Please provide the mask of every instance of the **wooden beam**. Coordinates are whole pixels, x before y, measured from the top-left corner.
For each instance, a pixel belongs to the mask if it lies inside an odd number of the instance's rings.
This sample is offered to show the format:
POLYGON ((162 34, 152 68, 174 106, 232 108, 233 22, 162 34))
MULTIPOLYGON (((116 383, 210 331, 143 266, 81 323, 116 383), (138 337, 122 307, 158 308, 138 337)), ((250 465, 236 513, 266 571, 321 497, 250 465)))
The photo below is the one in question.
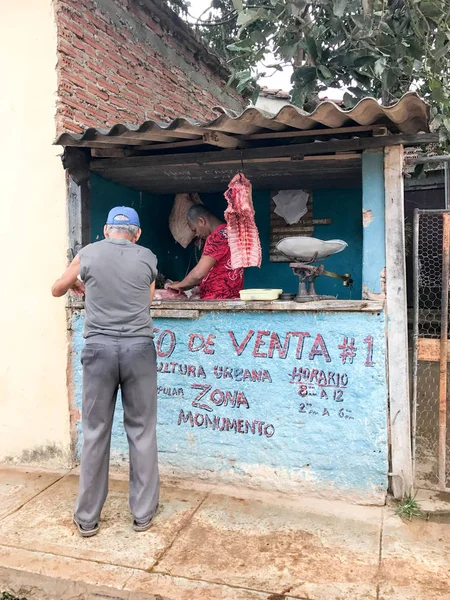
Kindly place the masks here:
POLYGON ((294 160, 302 160, 306 156, 330 154, 342 152, 357 152, 371 148, 380 148, 402 144, 411 144, 430 143, 438 139, 437 134, 409 135, 400 134, 380 137, 361 138, 310 143, 258 148, 245 148, 241 150, 228 150, 152 156, 133 157, 122 159, 96 159, 92 164, 93 169, 100 172, 109 168, 122 169, 137 167, 146 167, 160 165, 167 165, 208 164, 243 161, 244 165, 246 160, 258 158, 262 159, 288 157, 294 160))
POLYGON ((375 126, 356 126, 354 127, 347 127, 339 128, 302 130, 292 131, 284 131, 273 133, 249 134, 243 136, 243 139, 248 140, 273 139, 294 138, 301 137, 314 137, 330 135, 335 135, 353 133, 370 132, 374 131, 375 126))
POLYGON ((394 497, 398 499, 410 494, 413 485, 412 470, 411 433, 409 385, 408 334, 406 288, 405 238, 404 230, 403 158, 403 145, 386 148, 384 162, 385 184, 385 237, 386 259, 386 306, 387 326, 389 410, 391 441, 391 456, 392 488, 394 497))
POLYGON ((230 136, 216 131, 208 131, 203 134, 203 139, 204 143, 222 148, 229 149, 234 149, 244 144, 242 141, 235 137, 230 136))
POLYGON ((111 147, 113 148, 91 148, 91 156, 94 158, 123 158, 129 156, 129 155, 125 149, 117 148, 111 147))
MULTIPOLYGON (((441 339, 423 338, 418 338, 417 357, 419 361, 440 362, 441 356, 440 357, 441 347, 441 339)), ((447 339, 446 352, 447 362, 450 362, 450 340, 447 339)))
POLYGON ((205 143, 202 138, 197 140, 189 140, 177 142, 169 143, 160 143, 148 144, 131 148, 126 149, 127 156, 131 156, 138 152, 166 149, 170 149, 190 147, 204 145, 205 143))

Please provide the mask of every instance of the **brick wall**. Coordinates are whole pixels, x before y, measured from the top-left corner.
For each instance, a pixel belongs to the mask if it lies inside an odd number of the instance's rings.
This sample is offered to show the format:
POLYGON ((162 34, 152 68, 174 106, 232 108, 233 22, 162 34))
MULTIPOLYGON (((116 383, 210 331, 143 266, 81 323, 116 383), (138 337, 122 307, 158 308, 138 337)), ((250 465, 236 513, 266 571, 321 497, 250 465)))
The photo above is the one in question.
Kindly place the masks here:
POLYGON ((111 126, 118 123, 137 124, 149 119, 167 121, 181 115, 201 120, 214 118, 213 107, 222 104, 238 111, 243 99, 231 90, 223 92, 228 74, 219 61, 205 50, 183 21, 157 0, 55 0, 55 10, 58 35, 58 65, 57 134, 67 131, 80 133, 87 127, 111 126))

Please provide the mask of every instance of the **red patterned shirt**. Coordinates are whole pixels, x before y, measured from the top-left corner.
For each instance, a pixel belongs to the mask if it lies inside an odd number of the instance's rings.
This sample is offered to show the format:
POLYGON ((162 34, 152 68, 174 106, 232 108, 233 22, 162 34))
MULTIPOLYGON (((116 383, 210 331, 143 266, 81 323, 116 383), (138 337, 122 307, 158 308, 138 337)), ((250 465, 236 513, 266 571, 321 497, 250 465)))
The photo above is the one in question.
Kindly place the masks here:
POLYGON ((231 264, 231 255, 228 240, 228 235, 225 224, 221 224, 207 237, 202 255, 212 257, 216 260, 215 264, 207 275, 200 284, 200 298, 205 300, 222 299, 234 299, 239 298, 239 292, 243 289, 244 275, 244 268, 232 269, 231 264))

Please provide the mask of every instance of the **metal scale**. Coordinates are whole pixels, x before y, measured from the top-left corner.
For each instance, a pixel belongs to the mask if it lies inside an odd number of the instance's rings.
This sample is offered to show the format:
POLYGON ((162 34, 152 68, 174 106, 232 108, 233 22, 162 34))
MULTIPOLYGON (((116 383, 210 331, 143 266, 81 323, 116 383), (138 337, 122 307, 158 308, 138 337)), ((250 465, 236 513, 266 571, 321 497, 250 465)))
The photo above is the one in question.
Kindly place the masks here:
POLYGON ((326 276, 341 279, 345 287, 351 287, 353 282, 350 274, 339 274, 325 270, 323 264, 317 265, 312 264, 325 259, 334 254, 341 252, 346 248, 348 244, 341 240, 333 240, 325 241, 310 237, 300 236, 285 237, 277 243, 277 249, 287 258, 292 261, 289 266, 292 268, 293 272, 299 279, 299 288, 297 296, 295 296, 294 301, 299 302, 308 302, 333 298, 335 296, 323 295, 317 294, 315 290, 315 280, 320 276, 326 276))

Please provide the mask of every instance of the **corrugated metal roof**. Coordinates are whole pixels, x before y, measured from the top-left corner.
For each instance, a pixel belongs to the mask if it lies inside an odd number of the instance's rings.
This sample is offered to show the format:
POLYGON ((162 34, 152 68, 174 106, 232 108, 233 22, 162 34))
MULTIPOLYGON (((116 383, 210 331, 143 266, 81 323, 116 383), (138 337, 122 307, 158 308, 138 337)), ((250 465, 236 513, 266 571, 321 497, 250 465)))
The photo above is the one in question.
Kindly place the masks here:
POLYGON ((337 128, 353 126, 362 126, 385 125, 392 131, 408 134, 415 134, 429 131, 430 106, 415 93, 408 93, 394 105, 387 107, 381 105, 373 98, 362 99, 352 110, 344 110, 331 101, 322 102, 311 114, 291 105, 285 106, 275 115, 253 107, 248 108, 238 115, 224 108, 216 109, 223 114, 208 122, 201 122, 186 118, 178 118, 168 123, 148 121, 140 125, 131 125, 119 124, 108 129, 98 128, 90 128, 81 134, 65 133, 60 135, 54 143, 65 146, 93 146, 102 147, 140 145, 155 142, 175 142, 201 139, 206 131, 215 131, 239 137, 260 133, 293 130, 302 131, 323 128, 337 128))

